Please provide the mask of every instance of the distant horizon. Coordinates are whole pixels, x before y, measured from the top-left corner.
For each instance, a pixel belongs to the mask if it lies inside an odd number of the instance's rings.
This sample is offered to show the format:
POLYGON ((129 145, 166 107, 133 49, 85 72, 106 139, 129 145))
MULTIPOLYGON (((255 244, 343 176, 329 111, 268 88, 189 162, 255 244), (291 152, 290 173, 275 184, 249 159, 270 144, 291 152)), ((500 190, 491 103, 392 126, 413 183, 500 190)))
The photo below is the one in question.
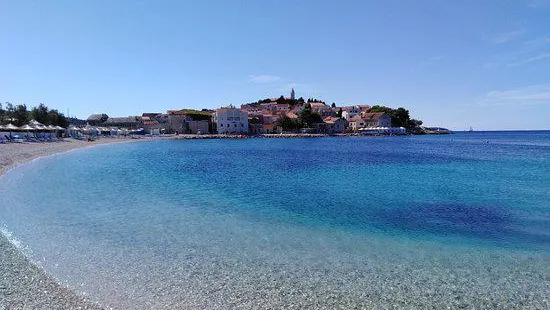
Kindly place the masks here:
POLYGON ((484 1, 401 3, 371 0, 348 4, 325 1, 230 2, 218 0, 190 3, 169 0, 160 2, 144 1, 42 2, 8 0, 0 2, 0 11, 6 12, 0 22, 0 45, 7 47, 0 50, 0 99, 15 104, 37 105, 41 103, 82 119, 93 113, 103 112, 115 116, 133 115, 139 111, 163 111, 182 108, 212 109, 229 104, 237 105, 265 97, 287 96, 293 87, 297 97, 316 98, 341 106, 364 104, 407 108, 413 118, 423 120, 425 125, 461 130, 471 127, 486 130, 499 130, 503 128, 549 130, 547 116, 550 112, 550 30, 547 26, 550 12, 550 0, 484 1))

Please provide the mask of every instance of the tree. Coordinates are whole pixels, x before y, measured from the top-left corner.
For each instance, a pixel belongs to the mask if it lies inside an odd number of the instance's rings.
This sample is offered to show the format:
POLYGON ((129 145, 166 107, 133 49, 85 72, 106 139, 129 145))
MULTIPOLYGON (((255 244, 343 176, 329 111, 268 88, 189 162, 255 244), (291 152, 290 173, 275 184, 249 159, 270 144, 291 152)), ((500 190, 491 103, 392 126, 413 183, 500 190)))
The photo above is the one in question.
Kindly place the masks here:
POLYGON ((331 105, 332 108, 336 108, 336 104, 333 102, 331 105))
POLYGON ((15 107, 9 102, 5 102, 6 106, 4 114, 4 123, 12 123, 15 116, 15 107))
POLYGON ((281 96, 276 100, 277 104, 284 104, 286 102, 286 98, 285 100, 284 96, 281 96))
POLYGON ((262 122, 260 118, 261 117, 256 116, 252 116, 254 117, 249 118, 249 124, 261 124, 262 122))
POLYGON ((3 124, 5 118, 5 114, 6 112, 3 108, 2 103, 0 103, 0 124, 3 124))
POLYGON ((23 126, 23 125, 28 123, 29 119, 29 111, 27 110, 27 106, 24 104, 20 104, 15 107, 12 118, 15 125, 18 126, 23 126))
POLYGON ((33 119, 43 124, 47 125, 51 124, 50 120, 49 119, 49 113, 48 108, 44 104, 40 103, 38 107, 33 107, 31 110, 29 118, 33 119))
POLYGON ((301 128, 301 124, 299 120, 297 119, 290 118, 286 116, 281 116, 283 117, 278 118, 276 122, 275 121, 276 126, 284 128, 283 129, 283 131, 295 131, 300 128, 301 128))
POLYGON ((341 107, 337 113, 337 115, 340 119, 342 116, 343 110, 342 109, 341 107))
POLYGON ((403 127, 409 130, 416 128, 422 124, 422 121, 418 120, 411 120, 410 118, 409 111, 401 107, 396 109, 394 109, 384 106, 375 105, 369 109, 369 112, 383 112, 387 114, 391 117, 392 126, 397 127, 403 127))
POLYGON ((63 113, 59 113, 58 110, 54 109, 53 110, 49 110, 47 116, 47 120, 44 124, 49 124, 66 128, 69 124, 69 120, 65 117, 63 113))
POLYGON ((305 107, 300 111, 299 116, 300 121, 308 128, 314 128, 314 125, 322 122, 322 118, 318 112, 312 111, 311 104, 307 103, 303 106, 305 107))

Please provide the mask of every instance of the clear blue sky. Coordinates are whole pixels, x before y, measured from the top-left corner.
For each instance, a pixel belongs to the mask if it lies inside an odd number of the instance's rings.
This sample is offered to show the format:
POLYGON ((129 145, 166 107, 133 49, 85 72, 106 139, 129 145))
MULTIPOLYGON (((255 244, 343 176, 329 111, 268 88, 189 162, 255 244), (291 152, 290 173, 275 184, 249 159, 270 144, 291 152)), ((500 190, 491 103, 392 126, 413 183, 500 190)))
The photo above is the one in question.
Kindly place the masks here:
POLYGON ((231 103, 236 105, 289 93, 293 86, 298 96, 318 98, 339 105, 379 103, 409 109, 413 117, 424 120, 426 125, 439 125, 454 129, 550 129, 550 0, 475 0, 453 1, 434 0, 414 1, 389 0, 369 1, 298 1, 276 0, 247 1, 158 1, 52 0, 48 1, 0 0, 0 101, 33 105, 42 103, 83 119, 92 113, 104 112, 112 116, 139 115, 143 112, 163 112, 169 109, 192 108, 213 108, 231 103))

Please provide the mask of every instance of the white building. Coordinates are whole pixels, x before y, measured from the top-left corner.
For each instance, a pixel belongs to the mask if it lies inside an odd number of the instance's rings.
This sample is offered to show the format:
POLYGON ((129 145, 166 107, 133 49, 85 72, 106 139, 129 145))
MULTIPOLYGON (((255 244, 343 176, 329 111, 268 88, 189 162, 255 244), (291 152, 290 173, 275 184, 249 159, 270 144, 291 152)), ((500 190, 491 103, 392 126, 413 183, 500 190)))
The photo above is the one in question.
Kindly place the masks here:
POLYGON ((218 134, 241 133, 248 133, 248 113, 247 111, 235 108, 232 104, 228 106, 217 109, 213 116, 213 121, 216 125, 218 134))

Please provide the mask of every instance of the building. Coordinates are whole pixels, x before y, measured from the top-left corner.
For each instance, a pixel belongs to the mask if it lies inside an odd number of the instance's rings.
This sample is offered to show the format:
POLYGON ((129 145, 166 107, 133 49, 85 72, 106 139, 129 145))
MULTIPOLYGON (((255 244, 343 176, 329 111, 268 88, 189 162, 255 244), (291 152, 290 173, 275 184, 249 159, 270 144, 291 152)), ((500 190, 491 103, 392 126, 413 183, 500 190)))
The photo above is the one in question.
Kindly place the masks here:
POLYGON ((383 112, 377 112, 375 113, 363 113, 361 117, 361 115, 357 115, 349 119, 348 128, 351 131, 356 132, 360 129, 365 128, 371 128, 380 127, 391 128, 391 117, 383 112))
POLYGON ((204 110, 183 109, 181 110, 167 110, 168 117, 168 121, 169 127, 171 132, 176 133, 201 134, 210 133, 211 124, 212 116, 213 112, 209 110, 204 110))
POLYGON ((365 127, 365 122, 361 117, 360 115, 355 115, 357 116, 351 117, 348 121, 348 129, 353 132, 357 132, 360 129, 365 127))
POLYGON ((293 88, 292 87, 290 98, 291 100, 295 100, 295 92, 293 88))
POLYGON ((365 127, 392 127, 391 122, 391 117, 385 113, 383 112, 376 112, 372 113, 363 113, 362 117, 365 122, 365 127))
POLYGON ((101 124, 101 126, 108 127, 124 128, 127 129, 132 130, 136 130, 140 128, 142 128, 141 117, 137 116, 130 116, 126 117, 109 117, 106 121, 101 124))
POLYGON ((314 111, 318 113, 324 118, 332 115, 333 112, 331 107, 327 105, 323 102, 312 102, 310 103, 312 111, 314 111))
POLYGON ((356 106, 345 106, 341 108, 342 110, 342 117, 348 121, 349 121, 356 116, 361 114, 362 112, 361 108, 359 106, 355 105, 356 106))
POLYGON ((185 132, 193 134, 204 134, 209 133, 209 122, 205 120, 195 121, 196 120, 191 120, 186 122, 186 130, 185 132))
POLYGON ((317 132, 320 133, 327 133, 331 134, 336 133, 343 133, 345 130, 346 125, 346 121, 342 118, 329 116, 323 119, 323 123, 318 123, 317 126, 317 132))
POLYGON ((232 104, 228 106, 217 109, 213 116, 213 121, 216 125, 216 129, 218 134, 243 133, 248 133, 248 113, 240 109, 235 108, 232 104))

